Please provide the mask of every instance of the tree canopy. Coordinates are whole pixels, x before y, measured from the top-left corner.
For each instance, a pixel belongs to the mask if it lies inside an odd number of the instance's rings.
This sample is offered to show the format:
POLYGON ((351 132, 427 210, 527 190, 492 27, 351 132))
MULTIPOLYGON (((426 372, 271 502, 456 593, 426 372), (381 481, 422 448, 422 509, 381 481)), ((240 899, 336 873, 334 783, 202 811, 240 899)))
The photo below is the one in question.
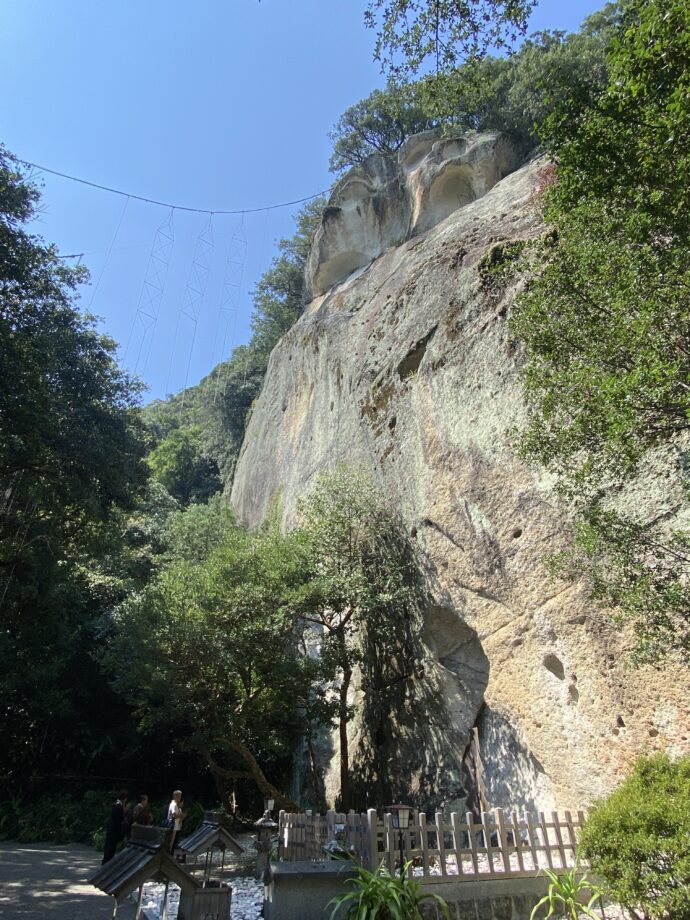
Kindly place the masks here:
POLYGON ((690 279, 686 257, 690 234, 690 100, 688 66, 690 59, 690 8, 679 0, 628 0, 622 6, 621 26, 607 56, 608 82, 603 91, 593 94, 577 83, 543 123, 542 136, 557 164, 556 180, 547 196, 546 219, 553 229, 532 261, 533 279, 514 313, 513 330, 528 347, 524 381, 532 421, 522 440, 522 453, 557 474, 561 489, 579 514, 579 534, 575 555, 560 560, 565 571, 588 573, 595 597, 618 610, 638 632, 638 657, 651 660, 670 650, 690 655, 690 624, 687 583, 690 572, 689 534, 669 528, 658 509, 626 506, 616 499, 632 476, 650 462, 651 450, 664 444, 681 452, 675 480, 687 492, 684 434, 690 417, 690 279))
POLYGON ((489 49, 510 46, 517 38, 525 33, 532 8, 536 5, 536 0, 370 0, 365 15, 366 26, 377 30, 375 59, 381 61, 383 69, 393 76, 400 77, 414 75, 430 59, 436 73, 446 72, 454 67, 460 59, 481 58, 489 49))
POLYGON ((334 144, 330 164, 331 171, 338 172, 362 162, 366 157, 375 152, 391 155, 395 153, 409 136, 436 126, 439 121, 425 112, 417 98, 417 87, 413 84, 397 85, 391 82, 385 90, 376 90, 365 99, 348 108, 340 118, 328 136, 334 144))
MULTIPOLYGON (((78 310, 76 288, 87 278, 83 269, 68 267, 55 249, 28 230, 39 200, 38 188, 25 178, 14 159, 0 148, 0 484, 0 656, 3 662, 0 691, 3 701, 3 742, 0 757, 0 773, 34 769, 43 763, 73 762, 81 747, 83 756, 93 756, 96 747, 91 726, 80 716, 91 704, 70 676, 84 659, 97 603, 82 564, 97 529, 119 509, 132 508, 143 493, 147 477, 145 431, 137 410, 138 386, 115 364, 115 342, 98 332, 94 319, 78 310)), ((97 668, 85 664, 85 680, 98 681, 97 668)))
POLYGON ((140 594, 129 598, 114 614, 114 630, 108 654, 117 686, 131 697, 144 732, 167 726, 175 730, 179 746, 195 752, 210 770, 225 803, 233 781, 250 779, 282 806, 291 804, 265 774, 280 768, 281 760, 289 757, 303 727, 300 707, 315 677, 316 663, 295 651, 298 638, 289 600, 305 578, 304 554, 298 535, 283 536, 274 524, 252 534, 235 522, 218 497, 206 505, 193 508, 171 520, 166 563, 140 594))
POLYGON ((388 85, 345 111, 329 136, 334 143, 331 165, 333 172, 355 165, 372 153, 394 154, 409 135, 434 127, 440 127, 447 131, 500 130, 515 136, 519 142, 537 145, 539 127, 566 98, 573 107, 575 88, 581 103, 603 89, 607 80, 606 53, 619 25, 621 13, 618 4, 607 4, 604 8, 588 17, 577 33, 544 31, 533 34, 509 58, 489 54, 458 63, 451 68, 410 82, 389 81, 388 85))

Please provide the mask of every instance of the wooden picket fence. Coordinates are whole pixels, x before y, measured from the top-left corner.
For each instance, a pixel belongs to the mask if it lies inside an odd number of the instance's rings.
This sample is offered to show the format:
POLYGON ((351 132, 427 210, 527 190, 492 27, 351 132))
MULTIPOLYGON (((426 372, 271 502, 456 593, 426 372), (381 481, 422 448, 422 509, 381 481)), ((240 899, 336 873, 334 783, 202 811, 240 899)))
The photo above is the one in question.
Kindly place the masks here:
MULTIPOLYGON (((435 881, 501 877, 531 877, 546 868, 558 870, 575 866, 577 838, 586 818, 581 810, 575 817, 569 812, 519 816, 498 808, 483 813, 479 821, 470 812, 463 817, 454 811, 448 822, 440 811, 431 822, 424 813, 413 812, 408 829, 403 832, 404 859, 412 862, 411 873, 427 881, 435 881)), ((326 816, 280 812, 278 858, 285 861, 302 860, 321 861, 329 858, 322 848, 328 841, 337 840, 340 846, 370 869, 383 862, 393 871, 399 866, 400 834, 393 827, 390 813, 379 818, 374 809, 364 813, 339 814, 329 810, 326 816)))

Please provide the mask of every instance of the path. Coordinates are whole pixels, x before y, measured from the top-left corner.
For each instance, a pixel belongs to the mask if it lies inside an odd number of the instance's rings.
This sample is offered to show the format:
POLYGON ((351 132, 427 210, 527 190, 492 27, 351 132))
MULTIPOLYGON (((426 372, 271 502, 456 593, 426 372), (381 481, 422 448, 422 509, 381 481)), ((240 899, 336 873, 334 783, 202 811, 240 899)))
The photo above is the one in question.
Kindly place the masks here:
MULTIPOLYGON (((0 842, 0 916, 5 920, 111 920, 113 900, 88 884, 86 880, 100 863, 100 854, 91 848, 79 845, 20 844, 15 842, 0 842)), ((118 909, 117 920, 133 920, 135 912, 133 903, 127 899, 118 909)))

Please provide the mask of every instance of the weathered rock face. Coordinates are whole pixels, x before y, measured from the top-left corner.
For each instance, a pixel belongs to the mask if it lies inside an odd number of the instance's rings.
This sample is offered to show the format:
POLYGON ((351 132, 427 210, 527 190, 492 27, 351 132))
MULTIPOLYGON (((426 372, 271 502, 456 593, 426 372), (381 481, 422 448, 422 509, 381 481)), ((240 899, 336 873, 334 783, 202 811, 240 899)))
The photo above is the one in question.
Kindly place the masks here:
MULTIPOLYGON (((411 221, 407 242, 387 248, 370 266, 313 298, 300 320, 274 350, 262 392, 253 412, 235 477, 231 501, 246 522, 259 523, 278 492, 289 524, 297 502, 319 473, 341 462, 363 464, 399 508, 428 565, 429 591, 434 600, 425 614, 420 668, 401 688, 391 712, 378 714, 373 728, 365 701, 355 700, 364 716, 351 724, 354 766, 376 786, 384 772, 392 795, 416 792, 420 800, 450 803, 461 793, 461 764, 471 725, 478 724, 490 800, 494 804, 582 807, 617 784, 639 752, 661 748, 690 751, 690 674, 675 664, 662 671, 630 669, 625 652, 628 642, 588 600, 582 586, 554 582, 545 570, 544 558, 568 543, 569 525, 548 483, 512 454, 510 430, 525 417, 517 371, 521 355, 507 332, 506 317, 516 289, 494 285, 480 268, 486 251, 541 232, 532 204, 543 164, 536 160, 497 182, 510 160, 505 139, 490 135, 500 165, 482 165, 485 195, 478 179, 450 215, 445 204, 434 212, 434 183, 421 176, 443 168, 428 137, 409 142, 401 162, 418 163, 401 182, 401 167, 376 166, 381 183, 365 199, 362 177, 359 204, 367 262, 405 222, 394 216, 403 205, 411 221), (390 197, 375 205, 382 188, 391 188, 390 197)), ((361 266, 345 260, 335 272, 337 242, 327 215, 308 267, 314 291, 361 266)), ((352 214, 344 232, 355 252, 356 224, 352 214)), ((672 503, 673 479, 664 477, 663 503, 672 503)), ((357 171, 340 185, 361 181, 357 171)), ((462 153, 483 147, 477 138, 462 153)))
POLYGON ((454 211, 480 197, 518 166, 525 152, 497 132, 453 138, 439 138, 438 132, 430 131, 409 138, 399 152, 397 159, 372 154, 365 162, 348 172, 337 184, 332 193, 320 227, 316 234, 306 269, 307 299, 323 293, 372 261, 390 247, 430 229, 454 211))

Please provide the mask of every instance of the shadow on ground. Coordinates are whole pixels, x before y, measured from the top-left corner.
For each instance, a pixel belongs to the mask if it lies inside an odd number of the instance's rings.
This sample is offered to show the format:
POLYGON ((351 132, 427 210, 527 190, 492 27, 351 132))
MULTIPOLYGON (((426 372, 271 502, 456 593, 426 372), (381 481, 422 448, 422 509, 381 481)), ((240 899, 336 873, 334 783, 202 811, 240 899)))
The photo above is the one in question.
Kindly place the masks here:
MULTIPOLYGON (((88 884, 87 879, 100 863, 100 854, 91 848, 78 845, 55 846, 46 844, 23 844, 3 841, 0 845, 0 916, 5 920, 111 920, 114 901, 88 884)), ((135 912, 133 902, 127 901, 118 908, 117 920, 133 920, 135 912)))

